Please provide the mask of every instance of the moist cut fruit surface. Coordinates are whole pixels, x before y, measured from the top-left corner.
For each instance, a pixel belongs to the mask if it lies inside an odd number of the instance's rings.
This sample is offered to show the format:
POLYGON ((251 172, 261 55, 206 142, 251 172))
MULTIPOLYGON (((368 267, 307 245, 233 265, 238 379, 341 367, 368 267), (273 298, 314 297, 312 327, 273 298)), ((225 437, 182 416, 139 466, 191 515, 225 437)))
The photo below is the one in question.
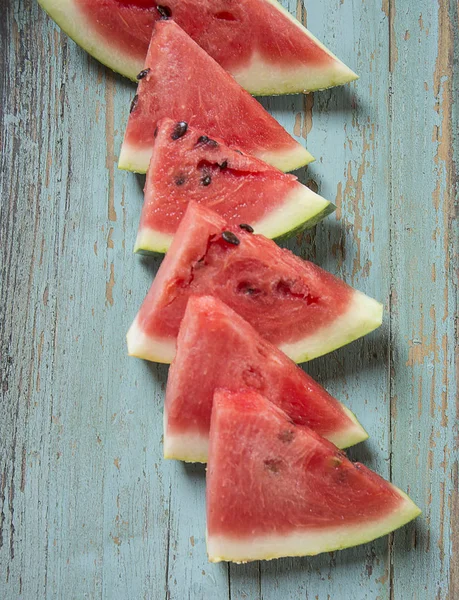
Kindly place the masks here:
POLYGON ((225 145, 223 141, 210 138, 204 132, 193 129, 185 123, 164 119, 158 125, 154 141, 153 154, 147 174, 144 202, 135 250, 142 253, 167 251, 189 201, 193 200, 210 208, 219 214, 230 224, 250 223, 256 231, 272 238, 286 235, 315 224, 335 209, 334 205, 299 183, 296 177, 282 172, 257 159, 253 158, 225 145))
POLYGON ((169 0, 158 3, 151 0, 39 0, 40 4, 61 27, 78 43, 99 60, 111 68, 133 79, 143 68, 154 23, 161 18, 171 17, 211 56, 244 87, 253 94, 282 94, 321 89, 355 80, 357 76, 316 39, 275 0, 239 0, 235 3, 228 0, 169 0))
POLYGON ((381 305, 310 262, 302 260, 263 236, 251 233, 237 226, 230 226, 216 213, 192 201, 188 207, 168 252, 128 334, 129 354, 160 362, 171 362, 175 353, 176 339, 188 299, 192 295, 212 295, 218 297, 246 320, 265 338, 276 345, 296 362, 308 360, 331 351, 373 330, 381 324, 382 312, 381 305))
POLYGON ((205 131, 207 136, 223 139, 229 145, 255 156, 284 171, 292 170, 310 162, 313 158, 304 147, 292 138, 269 113, 203 50, 173 21, 165 20, 156 23, 138 89, 132 105, 118 166, 123 169, 146 172, 148 168, 154 143, 154 135, 157 123, 166 116, 177 122, 185 122, 191 127, 205 131))
POLYGON ((350 462, 340 450, 307 427, 296 425, 280 409, 256 392, 231 393, 222 389, 216 392, 213 404, 207 472, 207 545, 210 562, 218 562, 224 560, 238 562, 287 556, 313 555, 336 550, 367 542, 384 535, 405 524, 420 514, 420 510, 404 493, 361 464, 350 462))
POLYGON ((348 447, 367 438, 367 434, 350 412, 276 347, 259 335, 245 320, 216 298, 208 296, 190 296, 180 329, 177 346, 177 353, 169 371, 166 393, 164 428, 164 453, 166 458, 203 462, 207 460, 208 439, 214 391, 221 387, 237 391, 246 388, 254 389, 282 408, 296 424, 307 425, 340 447, 348 447))

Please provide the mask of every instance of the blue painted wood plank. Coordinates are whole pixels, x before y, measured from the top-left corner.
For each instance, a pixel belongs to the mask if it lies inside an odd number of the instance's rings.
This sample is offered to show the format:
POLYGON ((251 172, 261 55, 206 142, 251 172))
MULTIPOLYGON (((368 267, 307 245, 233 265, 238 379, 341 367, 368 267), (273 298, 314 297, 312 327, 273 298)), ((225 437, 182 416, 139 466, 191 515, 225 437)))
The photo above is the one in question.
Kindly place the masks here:
POLYGON ((457 3, 445 1, 425 1, 411 5, 396 0, 391 7, 392 126, 391 135, 391 158, 392 230, 391 333, 392 473, 394 478, 404 482, 425 513, 416 523, 395 534, 392 555, 393 597, 453 599, 459 597, 458 574, 458 470, 457 405, 458 383, 455 362, 457 358, 458 247, 457 224, 457 174, 455 167, 458 155, 457 100, 459 91, 453 68, 459 57, 459 48, 457 3))
POLYGON ((115 160, 134 87, 97 64, 56 29, 37 7, 7 3, 3 57, 7 57, 7 78, 2 80, 2 97, 8 110, 2 113, 2 199, 2 365, 3 401, 1 469, 1 597, 16 598, 141 598, 165 596, 172 467, 162 460, 162 404, 166 370, 126 359, 124 332, 151 280, 153 272, 134 257, 131 250, 138 219, 141 196, 137 179, 117 172, 115 160))

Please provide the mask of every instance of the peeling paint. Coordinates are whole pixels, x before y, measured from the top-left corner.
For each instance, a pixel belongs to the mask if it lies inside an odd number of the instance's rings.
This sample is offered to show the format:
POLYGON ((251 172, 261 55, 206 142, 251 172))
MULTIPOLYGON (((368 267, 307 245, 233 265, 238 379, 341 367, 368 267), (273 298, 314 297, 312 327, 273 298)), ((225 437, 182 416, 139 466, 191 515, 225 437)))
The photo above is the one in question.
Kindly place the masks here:
POLYGON ((296 137, 300 137, 301 135, 301 114, 300 112, 296 114, 295 118, 295 122, 293 130, 293 132, 296 137))
POLYGON ((110 227, 107 239, 107 248, 111 249, 114 248, 114 243, 112 237, 114 229, 113 227, 110 227))
POLYGON ((113 306, 114 302, 113 295, 113 289, 115 284, 114 269, 114 265, 113 261, 110 265, 110 276, 109 280, 106 284, 106 302, 111 306, 113 306))

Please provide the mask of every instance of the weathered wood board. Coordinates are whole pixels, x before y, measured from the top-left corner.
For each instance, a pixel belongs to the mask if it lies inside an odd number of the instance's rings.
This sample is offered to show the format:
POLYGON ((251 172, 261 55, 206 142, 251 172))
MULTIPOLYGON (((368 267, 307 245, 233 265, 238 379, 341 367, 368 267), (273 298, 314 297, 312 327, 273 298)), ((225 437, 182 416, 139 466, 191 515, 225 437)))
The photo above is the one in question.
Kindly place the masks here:
POLYGON ((288 130, 305 142, 318 160, 299 176, 337 204, 337 215, 288 244, 294 251, 313 260, 385 303, 386 313, 383 328, 364 339, 304 367, 356 412, 372 437, 350 453, 407 490, 424 511, 422 517, 394 535, 342 553, 240 566, 209 565, 205 554, 204 470, 162 460, 162 402, 168 368, 127 358, 124 336, 160 262, 136 258, 132 252, 142 198, 143 178, 117 171, 116 162, 134 86, 96 63, 59 31, 32 0, 4 0, 0 9, 0 188, 0 378, 0 598, 10 600, 44 598, 289 600, 457 600, 459 596, 459 474, 457 344, 458 266, 457 180, 458 138, 458 6, 456 0, 359 0, 283 1, 284 5, 362 76, 354 85, 315 94, 262 100, 288 130))

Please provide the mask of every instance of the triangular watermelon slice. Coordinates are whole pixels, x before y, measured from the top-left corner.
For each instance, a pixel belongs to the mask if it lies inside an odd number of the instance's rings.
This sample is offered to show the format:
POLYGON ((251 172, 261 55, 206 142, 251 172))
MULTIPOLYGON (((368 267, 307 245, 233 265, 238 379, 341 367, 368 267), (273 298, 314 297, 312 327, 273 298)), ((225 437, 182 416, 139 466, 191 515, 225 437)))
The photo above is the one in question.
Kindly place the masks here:
POLYGON ((168 0, 159 5, 152 0, 38 0, 42 6, 63 30, 92 55, 106 65, 132 79, 142 70, 155 21, 170 15, 191 37, 244 87, 254 95, 295 93, 326 88, 355 80, 357 76, 316 39, 275 0, 240 0, 230 3, 226 0, 168 0))
POLYGON ((421 511, 404 493, 359 463, 351 463, 341 451, 308 428, 296 425, 277 407, 256 392, 231 393, 224 390, 215 393, 212 413, 207 474, 207 545, 210 562, 228 561, 241 562, 287 556, 301 556, 333 551, 368 542, 399 528, 419 515, 421 511))
POLYGON ((131 111, 119 160, 119 168, 146 173, 150 161, 154 140, 154 132, 158 121, 168 116, 177 122, 183 121, 192 127, 206 131, 211 138, 216 137, 285 171, 293 170, 310 162, 313 158, 305 148, 291 137, 268 112, 183 31, 175 22, 166 20, 156 22, 137 94, 131 106, 131 111))
POLYGON ((237 226, 230 226, 216 213, 201 205, 191 202, 147 296, 128 334, 128 348, 131 355, 159 362, 170 362, 174 356, 178 330, 190 295, 212 295, 218 297, 250 323, 264 337, 276 345, 297 363, 325 354, 366 334, 378 327, 382 320, 382 305, 311 263, 303 260, 261 235, 257 235, 237 226))
POLYGON ((286 174, 263 162, 225 145, 223 141, 211 139, 203 132, 188 127, 185 133, 180 137, 175 136, 182 124, 165 118, 158 124, 153 153, 146 179, 145 198, 135 250, 142 253, 164 252, 168 249, 189 201, 193 200, 211 208, 223 217, 229 224, 251 223, 255 231, 272 238, 284 236, 313 225, 335 210, 335 206, 300 183, 294 175, 286 174))
POLYGON ((335 399, 276 347, 259 335, 250 324, 219 300, 209 296, 190 296, 180 330, 177 345, 177 354, 170 368, 166 392, 164 426, 164 457, 194 462, 206 462, 213 397, 215 390, 222 387, 236 391, 247 388, 255 390, 283 409, 294 423, 308 426, 343 449, 367 439, 368 435, 351 412, 335 399))

